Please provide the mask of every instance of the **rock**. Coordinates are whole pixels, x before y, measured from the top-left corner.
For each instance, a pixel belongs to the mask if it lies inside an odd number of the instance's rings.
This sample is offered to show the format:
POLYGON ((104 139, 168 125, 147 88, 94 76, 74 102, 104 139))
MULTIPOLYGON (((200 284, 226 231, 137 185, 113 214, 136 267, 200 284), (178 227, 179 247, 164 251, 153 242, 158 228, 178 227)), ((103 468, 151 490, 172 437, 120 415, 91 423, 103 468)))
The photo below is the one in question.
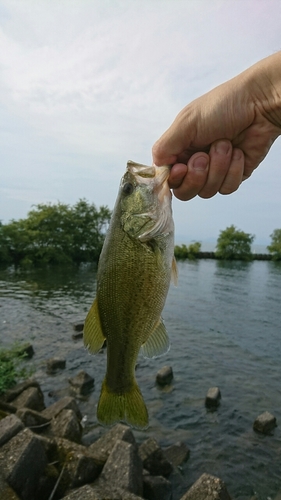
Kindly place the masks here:
POLYGON ((230 496, 223 481, 220 479, 211 475, 204 473, 193 485, 181 499, 182 500, 231 500, 230 496))
POLYGON ((264 434, 268 434, 269 433, 277 426, 276 419, 270 412, 266 411, 257 417, 253 425, 254 430, 264 434))
POLYGON ((40 388, 36 387, 30 387, 26 389, 13 400, 13 405, 17 407, 18 408, 28 408, 32 409, 36 411, 40 411, 44 409, 45 407, 43 394, 40 388))
POLYGON ((3 476, 13 490, 20 496, 21 500, 32 500, 38 498, 42 498, 38 491, 39 481, 40 477, 44 474, 45 469, 47 465, 47 459, 44 448, 37 437, 29 430, 26 429, 18 434, 2 447, 0 451, 0 469, 3 476))
POLYGON ((50 418, 54 418, 64 409, 70 409, 74 411, 79 421, 82 419, 82 416, 79 408, 74 398, 72 397, 65 396, 42 411, 42 415, 47 418, 52 419, 50 418))
POLYGON ((20 419, 25 426, 26 427, 31 428, 33 431, 38 432, 44 431, 49 424, 50 426, 50 420, 45 417, 40 413, 35 411, 28 408, 22 408, 18 410, 16 414, 20 419))
POLYGON ((18 347, 16 351, 19 356, 26 356, 24 357, 30 359, 32 358, 34 354, 34 350, 32 345, 33 344, 27 343, 23 345, 18 347))
POLYGON ((163 450, 165 456, 170 463, 175 467, 179 466, 189 458, 190 452, 190 451, 186 444, 182 442, 179 442, 175 444, 168 447, 163 450))
POLYGON ((56 438, 48 438, 44 436, 40 435, 36 435, 37 439, 39 440, 42 445, 44 449, 49 462, 54 462, 58 460, 58 455, 56 438))
POLYGON ((1 472, 0 475, 0 496, 1 500, 20 500, 19 496, 14 491, 8 484, 1 475, 1 472))
POLYGON ((221 394, 220 391, 218 387, 213 387, 208 390, 205 400, 205 403, 206 407, 210 408, 214 408, 218 407, 221 398, 221 394))
POLYGON ((66 360, 63 358, 54 357, 47 360, 47 372, 48 374, 52 374, 56 372, 57 370, 61 369, 65 369, 66 365, 66 360))
POLYGON ((132 431, 128 426, 121 424, 116 424, 116 425, 109 430, 109 431, 102 435, 99 439, 89 446, 89 450, 91 454, 95 457, 97 463, 98 463, 102 466, 104 465, 117 440, 122 440, 131 444, 136 444, 135 438, 132 431))
POLYGON ((161 476, 144 475, 143 480, 143 492, 145 500, 172 500, 172 487, 170 481, 161 476))
POLYGON ((162 386, 170 384, 173 378, 173 371, 171 367, 169 366, 164 366, 157 372, 156 377, 156 382, 160 385, 162 386))
POLYGON ((107 460, 102 472, 102 476, 109 484, 113 484, 130 492, 140 496, 142 495, 143 486, 142 481, 142 463, 137 451, 137 446, 121 440, 117 440, 107 460))
POLYGON ((22 422, 16 415, 13 414, 6 417, 0 421, 0 447, 2 446, 22 430, 23 430, 24 426, 22 422))
POLYGON ((72 333, 72 339, 76 341, 77 340, 79 340, 83 338, 83 331, 79 332, 75 332, 73 335, 72 333))
MULTIPOLYGON (((34 500, 37 500, 38 497, 41 500, 50 500, 52 493, 56 486, 56 484, 59 478, 59 473, 56 467, 52 464, 47 464, 43 475, 39 477, 36 496, 34 500)), ((58 483, 58 488, 56 488, 56 493, 61 493, 60 488, 58 483)), ((54 497, 57 498, 59 497, 54 497)))
POLYGON ((75 323, 74 322, 73 327, 74 331, 79 332, 83 332, 84 326, 84 322, 80 321, 75 323))
POLYGON ((0 400, 0 411, 4 412, 8 414, 16 413, 17 409, 15 406, 0 400))
POLYGON ((56 436, 64 438, 77 443, 80 443, 82 434, 82 427, 76 414, 73 410, 69 409, 64 409, 51 421, 50 432, 56 436))
POLYGON ((84 484, 93 482, 98 476, 101 470, 102 469, 98 466, 86 447, 76 444, 65 439, 57 439, 57 450, 60 463, 65 465, 62 478, 62 482, 69 488, 73 488, 84 485, 84 484))
POLYGON ((173 470, 173 466, 166 458, 163 451, 158 444, 153 438, 149 438, 142 443, 139 447, 139 455, 142 461, 144 469, 150 472, 151 475, 159 476, 169 476, 173 470))
POLYGON ((90 392, 94 385, 94 378, 93 378, 88 374, 84 371, 82 370, 74 377, 69 379, 69 382, 76 392, 82 395, 88 394, 90 392))
POLYGON ((101 477, 91 486, 95 493, 98 500, 141 500, 144 498, 138 496, 133 493, 126 491, 125 490, 107 482, 101 477))
POLYGON ((35 387, 39 389, 40 391, 40 386, 38 382, 34 379, 28 379, 23 382, 18 384, 11 389, 10 389, 5 393, 4 397, 4 401, 9 402, 13 401, 13 400, 19 396, 22 392, 31 387, 35 387))
POLYGON ((100 500, 100 498, 89 485, 84 485, 84 486, 71 492, 66 496, 64 496, 64 500, 100 500))

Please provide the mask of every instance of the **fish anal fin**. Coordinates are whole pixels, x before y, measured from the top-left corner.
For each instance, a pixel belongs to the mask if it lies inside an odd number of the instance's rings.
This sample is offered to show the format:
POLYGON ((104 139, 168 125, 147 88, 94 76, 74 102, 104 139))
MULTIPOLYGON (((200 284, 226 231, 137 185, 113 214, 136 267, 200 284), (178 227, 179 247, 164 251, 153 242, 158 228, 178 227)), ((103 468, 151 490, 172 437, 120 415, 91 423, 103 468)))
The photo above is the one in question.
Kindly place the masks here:
POLYGON ((170 344, 166 328, 161 317, 155 328, 147 340, 142 346, 142 352, 144 356, 148 358, 152 358, 163 355, 169 350, 170 344))
POLYGON ((88 313, 84 324, 83 337, 85 347, 89 350, 90 353, 95 354, 102 348, 105 338, 103 334, 99 315, 97 299, 95 299, 88 313))
POLYGON ((97 417, 100 423, 104 425, 111 425, 117 422, 124 422, 133 427, 139 429, 145 429, 148 425, 148 414, 146 406, 139 388, 135 380, 133 381, 132 388, 128 391, 120 394, 110 390, 105 377, 103 382, 97 410, 97 417))
POLYGON ((171 279, 174 285, 177 286, 178 284, 178 272, 177 263, 175 257, 175 255, 173 258, 171 272, 171 279))

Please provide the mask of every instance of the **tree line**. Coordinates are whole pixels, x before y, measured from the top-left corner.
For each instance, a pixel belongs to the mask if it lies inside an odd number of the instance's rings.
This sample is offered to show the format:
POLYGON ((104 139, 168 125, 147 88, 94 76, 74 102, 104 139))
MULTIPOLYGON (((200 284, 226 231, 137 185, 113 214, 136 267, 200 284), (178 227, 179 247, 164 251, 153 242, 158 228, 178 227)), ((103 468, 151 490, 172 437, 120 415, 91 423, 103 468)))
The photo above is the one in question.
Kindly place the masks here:
MULTIPOLYGON (((102 206, 98 209, 94 204, 90 204, 84 199, 80 199, 73 207, 59 202, 55 204, 38 204, 30 211, 25 219, 13 220, 7 224, 0 223, 0 264, 7 266, 11 265, 20 266, 58 264, 79 264, 83 262, 97 262, 99 257, 110 220, 111 212, 107 206, 102 206)), ((195 242, 188 245, 175 246, 175 255, 177 259, 192 259, 204 256, 229 260, 250 260, 254 258, 250 248, 255 236, 237 229, 233 224, 220 232, 214 253, 201 253, 201 242, 195 242)), ((271 235, 271 243, 267 248, 274 260, 281 260, 281 229, 275 229, 271 235)))
MULTIPOLYGON (((252 260, 255 256, 251 250, 251 244, 253 243, 255 236, 238 229, 233 225, 232 225, 221 231, 217 240, 215 252, 201 252, 201 242, 196 242, 192 243, 188 246, 184 245, 179 246, 175 245, 175 257, 178 259, 194 259, 199 257, 206 256, 224 260, 242 260, 247 261, 252 260)), ((270 254, 270 258, 274 260, 281 260, 281 229, 275 229, 271 235, 271 244, 267 248, 270 254)))
POLYGON ((59 202, 55 204, 38 204, 29 212, 27 218, 18 220, 13 220, 7 224, 0 223, 0 263, 7 266, 11 265, 20 266, 52 264, 79 264, 83 262, 97 262, 100 254, 106 232, 111 216, 111 212, 107 206, 102 206, 98 209, 84 199, 80 199, 73 207, 59 202))

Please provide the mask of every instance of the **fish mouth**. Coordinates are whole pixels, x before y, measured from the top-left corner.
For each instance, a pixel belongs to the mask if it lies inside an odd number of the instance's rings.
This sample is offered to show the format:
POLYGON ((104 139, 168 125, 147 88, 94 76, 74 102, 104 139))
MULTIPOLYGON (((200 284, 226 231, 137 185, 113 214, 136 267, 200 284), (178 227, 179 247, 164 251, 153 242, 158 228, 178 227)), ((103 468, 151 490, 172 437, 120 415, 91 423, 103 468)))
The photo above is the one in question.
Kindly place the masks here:
POLYGON ((169 193, 171 198, 171 192, 168 185, 169 184, 165 185, 168 178, 170 174, 170 166, 166 165, 160 166, 159 167, 155 165, 149 166, 131 161, 127 161, 127 171, 131 173, 139 184, 151 185, 154 192, 158 193, 159 201, 163 201, 161 199, 169 193), (154 179, 153 182, 150 180, 154 179), (163 189, 164 185, 166 187, 163 189))

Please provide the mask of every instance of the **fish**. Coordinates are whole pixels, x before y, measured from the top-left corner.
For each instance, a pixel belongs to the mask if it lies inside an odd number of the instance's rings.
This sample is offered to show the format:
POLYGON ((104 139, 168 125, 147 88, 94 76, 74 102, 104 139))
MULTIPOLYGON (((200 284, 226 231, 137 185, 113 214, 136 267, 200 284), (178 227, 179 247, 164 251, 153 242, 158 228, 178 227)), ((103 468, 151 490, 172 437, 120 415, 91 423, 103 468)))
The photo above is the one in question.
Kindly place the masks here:
POLYGON ((170 344, 167 332, 161 316, 171 281, 177 282, 177 271, 174 253, 174 224, 172 214, 172 196, 168 183, 170 166, 150 166, 128 161, 126 171, 121 180, 119 191, 98 263, 96 296, 85 320, 83 334, 84 344, 90 353, 95 354, 100 350, 106 339, 107 357, 107 366, 97 407, 97 419, 103 425, 107 426, 119 422, 124 422, 134 428, 145 429, 149 423, 148 411, 135 377, 135 367, 140 350, 145 357, 153 358, 168 352, 170 344))

